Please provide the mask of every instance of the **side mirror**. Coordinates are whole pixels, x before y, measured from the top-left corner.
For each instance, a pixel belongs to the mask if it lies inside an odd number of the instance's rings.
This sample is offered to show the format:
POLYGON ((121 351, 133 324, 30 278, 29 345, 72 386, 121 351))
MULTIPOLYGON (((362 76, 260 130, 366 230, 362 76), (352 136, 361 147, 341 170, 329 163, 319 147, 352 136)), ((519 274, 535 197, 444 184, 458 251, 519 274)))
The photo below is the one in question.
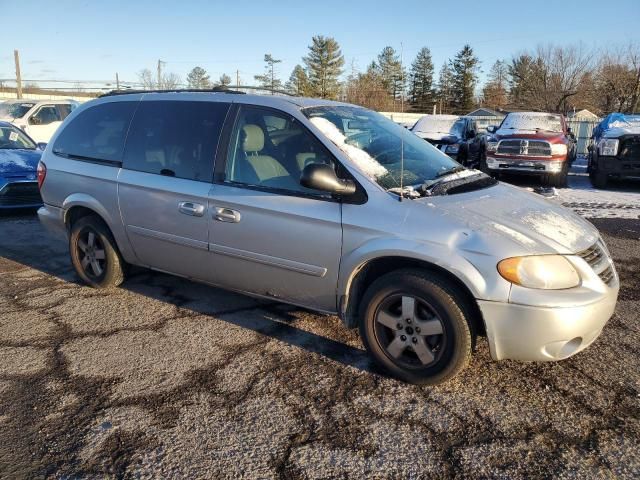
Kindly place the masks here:
POLYGON ((342 195, 353 195, 356 191, 356 183, 349 179, 342 179, 338 178, 333 168, 327 164, 322 164, 314 163, 308 165, 303 169, 300 180, 301 185, 308 188, 342 195))
POLYGON ((486 129, 488 133, 495 133, 497 130, 497 126, 493 125, 492 126, 488 126, 486 129))
POLYGON ((44 151, 47 145, 47 143, 45 142, 39 142, 38 141, 37 146, 40 150, 44 151))

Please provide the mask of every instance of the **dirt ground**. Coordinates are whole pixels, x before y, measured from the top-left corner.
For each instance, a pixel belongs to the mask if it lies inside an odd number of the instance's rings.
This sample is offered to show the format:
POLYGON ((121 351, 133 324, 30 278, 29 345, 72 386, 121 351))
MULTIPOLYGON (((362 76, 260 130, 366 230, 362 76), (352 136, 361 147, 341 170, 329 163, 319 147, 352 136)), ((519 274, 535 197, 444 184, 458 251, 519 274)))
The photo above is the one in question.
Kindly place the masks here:
POLYGON ((368 361, 356 332, 345 329, 338 319, 275 303, 267 303, 162 274, 139 270, 117 290, 105 292, 81 286, 71 270, 65 242, 46 235, 34 214, 0 217, 0 478, 42 477, 71 478, 137 477, 242 478, 552 478, 639 478, 640 470, 640 220, 610 219, 593 221, 602 230, 623 282, 617 311, 598 340, 589 349, 563 362, 542 364, 490 361, 486 340, 481 338, 469 369, 453 381, 440 387, 420 388, 388 378, 368 361))

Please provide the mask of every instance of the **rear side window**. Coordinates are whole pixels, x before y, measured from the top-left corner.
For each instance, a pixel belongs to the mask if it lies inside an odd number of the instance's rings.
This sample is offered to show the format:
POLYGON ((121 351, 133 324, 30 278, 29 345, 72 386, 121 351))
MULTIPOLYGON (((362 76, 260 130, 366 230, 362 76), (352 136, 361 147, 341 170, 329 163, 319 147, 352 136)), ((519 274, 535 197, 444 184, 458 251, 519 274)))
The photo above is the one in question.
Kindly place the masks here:
POLYGON ((132 116, 138 102, 113 102, 97 105, 82 112, 65 127, 56 140, 53 149, 53 153, 74 158, 113 162, 118 162, 122 161, 125 139, 132 116))
POLYGON ((220 135, 230 104, 215 102, 172 101, 142 101, 136 113, 128 135, 124 161, 124 168, 143 172, 199 181, 212 181, 214 158, 220 135))

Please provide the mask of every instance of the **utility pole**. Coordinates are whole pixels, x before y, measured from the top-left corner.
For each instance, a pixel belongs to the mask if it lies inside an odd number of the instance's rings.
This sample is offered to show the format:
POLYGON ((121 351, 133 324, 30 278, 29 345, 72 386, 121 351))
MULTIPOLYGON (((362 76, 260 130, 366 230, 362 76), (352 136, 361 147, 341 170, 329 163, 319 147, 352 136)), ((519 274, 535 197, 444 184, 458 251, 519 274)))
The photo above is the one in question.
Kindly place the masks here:
POLYGON ((115 75, 116 77, 116 90, 120 90, 120 85, 118 73, 117 71, 115 75))
POLYGON ((400 62, 401 74, 401 88, 400 92, 401 98, 401 113, 404 113, 404 79, 403 58, 403 43, 401 42, 400 62))
POLYGON ((157 67, 157 89, 161 89, 162 78, 161 67, 162 69, 162 64, 163 62, 159 59, 158 58, 157 67))
POLYGON ((22 98, 22 85, 20 68, 19 53, 17 49, 14 52, 15 67, 16 75, 16 90, 17 98, 20 99, 22 98))
POLYGON ((236 73, 236 87, 238 88, 240 86, 240 82, 239 71, 237 68, 236 73))

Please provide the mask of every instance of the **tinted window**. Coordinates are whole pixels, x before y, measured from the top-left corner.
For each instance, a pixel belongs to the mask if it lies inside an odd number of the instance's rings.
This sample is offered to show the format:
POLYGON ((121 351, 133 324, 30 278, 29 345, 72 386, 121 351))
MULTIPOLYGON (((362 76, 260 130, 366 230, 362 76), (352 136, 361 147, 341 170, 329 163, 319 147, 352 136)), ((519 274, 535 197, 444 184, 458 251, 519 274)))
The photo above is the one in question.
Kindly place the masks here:
POLYGON ((57 107, 60 117, 63 120, 70 114, 72 110, 72 106, 69 104, 59 104, 55 107, 57 107))
POLYGON ((47 125, 57 121, 61 121, 61 118, 55 106, 51 105, 47 105, 39 108, 35 114, 31 118, 29 123, 32 125, 47 125))
POLYGON ((124 142, 131 118, 138 102, 111 102, 92 107, 82 112, 67 125, 56 140, 52 152, 59 154, 86 157, 92 159, 114 161, 121 161, 124 148, 124 142))
POLYGON ((243 107, 235 126, 231 139, 224 180, 236 183, 304 193, 322 194, 320 192, 303 187, 299 182, 302 171, 307 164, 314 163, 334 164, 332 157, 320 142, 290 115, 275 113, 271 110, 254 107, 243 107))
POLYGON ((141 102, 133 120, 128 137, 124 162, 124 168, 200 181, 211 181, 213 174, 213 163, 218 142, 229 104, 214 102, 162 101, 141 102))

